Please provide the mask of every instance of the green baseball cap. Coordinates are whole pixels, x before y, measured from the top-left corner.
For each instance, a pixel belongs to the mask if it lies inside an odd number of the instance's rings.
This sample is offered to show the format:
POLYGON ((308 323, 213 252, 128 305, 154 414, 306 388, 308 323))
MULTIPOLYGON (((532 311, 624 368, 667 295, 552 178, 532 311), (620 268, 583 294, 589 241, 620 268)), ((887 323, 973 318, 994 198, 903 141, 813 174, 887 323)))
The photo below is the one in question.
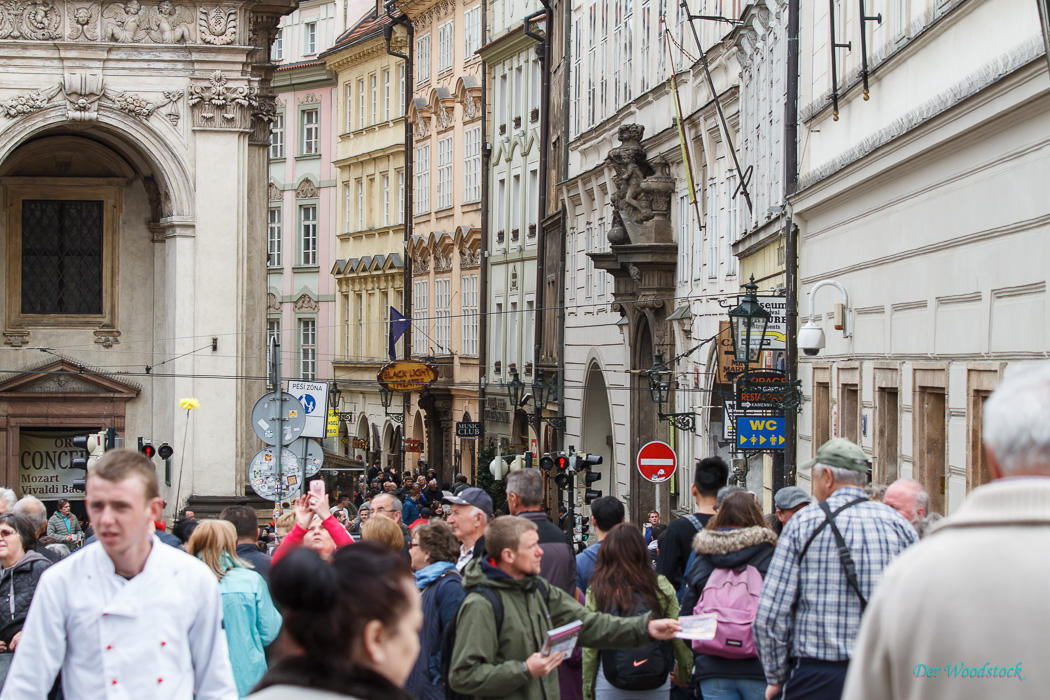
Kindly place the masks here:
POLYGON ((862 448, 845 438, 837 437, 828 441, 821 446, 813 459, 800 466, 801 470, 810 470, 818 463, 840 468, 866 473, 871 467, 871 461, 865 453, 862 448))

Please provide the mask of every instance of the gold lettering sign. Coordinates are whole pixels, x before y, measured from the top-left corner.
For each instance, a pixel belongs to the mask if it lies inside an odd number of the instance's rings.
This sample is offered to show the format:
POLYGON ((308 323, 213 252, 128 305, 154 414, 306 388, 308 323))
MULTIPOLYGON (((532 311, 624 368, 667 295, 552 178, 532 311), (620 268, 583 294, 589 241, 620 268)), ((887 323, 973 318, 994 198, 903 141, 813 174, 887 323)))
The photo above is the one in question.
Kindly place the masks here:
POLYGON ((386 365, 380 370, 377 376, 379 383, 392 391, 405 393, 410 392, 420 391, 437 379, 437 369, 425 363, 417 362, 394 362, 386 365))

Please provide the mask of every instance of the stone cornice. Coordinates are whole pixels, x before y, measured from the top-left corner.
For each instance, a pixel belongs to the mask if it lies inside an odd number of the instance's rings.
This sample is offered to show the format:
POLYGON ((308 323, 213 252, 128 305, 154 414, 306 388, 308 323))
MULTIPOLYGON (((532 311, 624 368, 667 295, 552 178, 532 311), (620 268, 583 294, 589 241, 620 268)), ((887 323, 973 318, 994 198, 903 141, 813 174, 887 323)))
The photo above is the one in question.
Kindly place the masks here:
POLYGON ((341 74, 353 66, 383 55, 389 56, 391 66, 395 65, 403 60, 387 54, 385 41, 381 30, 371 37, 363 39, 347 47, 334 50, 324 58, 329 69, 341 74))

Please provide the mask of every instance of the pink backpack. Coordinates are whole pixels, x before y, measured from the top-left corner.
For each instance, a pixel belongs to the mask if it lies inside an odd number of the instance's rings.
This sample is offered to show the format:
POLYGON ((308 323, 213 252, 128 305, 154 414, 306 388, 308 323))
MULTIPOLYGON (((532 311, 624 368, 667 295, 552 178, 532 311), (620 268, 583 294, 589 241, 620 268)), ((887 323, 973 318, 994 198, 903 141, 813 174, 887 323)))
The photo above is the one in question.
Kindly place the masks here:
POLYGON ((763 580, 762 575, 755 567, 748 565, 740 571, 718 568, 711 573, 692 614, 714 613, 718 616, 715 637, 710 640, 692 640, 692 647, 695 652, 726 658, 740 659, 757 657, 752 630, 752 624, 756 617, 763 580))

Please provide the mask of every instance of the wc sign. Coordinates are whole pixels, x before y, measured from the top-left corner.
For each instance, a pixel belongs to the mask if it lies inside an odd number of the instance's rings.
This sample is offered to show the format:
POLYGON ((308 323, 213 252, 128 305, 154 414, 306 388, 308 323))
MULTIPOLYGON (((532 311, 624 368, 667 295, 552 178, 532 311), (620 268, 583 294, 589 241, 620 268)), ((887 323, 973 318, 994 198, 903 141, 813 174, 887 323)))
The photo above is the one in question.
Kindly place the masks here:
POLYGON ((783 450, 785 445, 785 419, 781 417, 753 416, 743 415, 737 417, 736 428, 736 434, 737 448, 741 450, 783 450))

